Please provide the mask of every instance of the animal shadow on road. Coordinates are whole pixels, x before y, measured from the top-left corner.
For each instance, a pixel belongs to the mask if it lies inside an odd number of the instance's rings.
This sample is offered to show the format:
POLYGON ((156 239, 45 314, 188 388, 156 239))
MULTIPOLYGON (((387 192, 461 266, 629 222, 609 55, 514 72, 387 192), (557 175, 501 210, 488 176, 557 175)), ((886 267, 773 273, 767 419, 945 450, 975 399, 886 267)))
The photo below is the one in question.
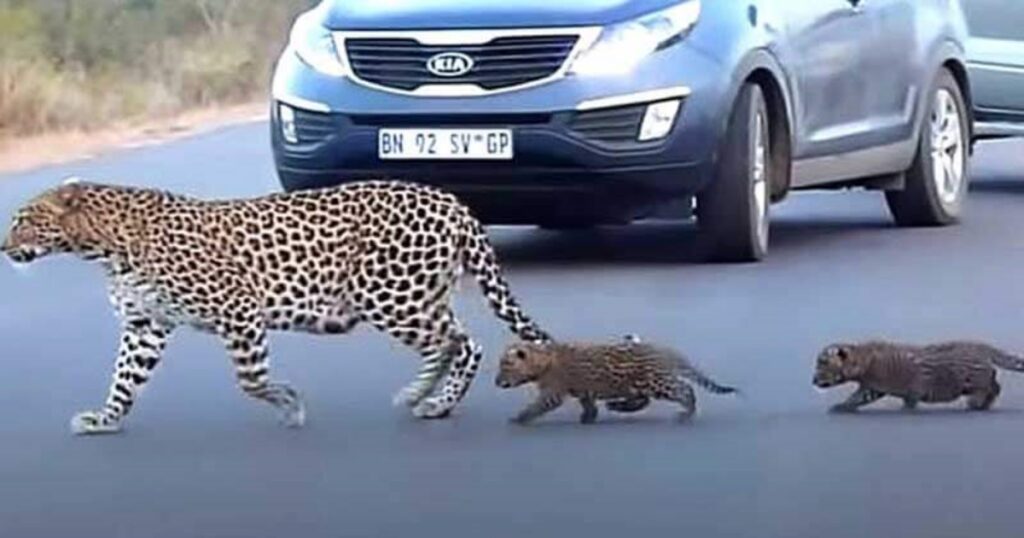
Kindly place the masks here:
MULTIPOLYGON (((511 266, 588 264, 614 265, 619 264, 700 264, 706 257, 695 226, 689 223, 641 222, 629 226, 603 227, 574 231, 546 231, 524 228, 522 232, 492 233, 502 263, 511 266)), ((890 221, 878 219, 856 219, 830 220, 789 218, 772 221, 770 257, 812 247, 822 248, 842 241, 849 235, 894 227, 890 221)))
POLYGON ((886 419, 895 420, 899 419, 908 420, 919 419, 926 420, 930 418, 945 417, 965 417, 972 420, 994 415, 1003 416, 1011 416, 1023 414, 1024 410, 1015 408, 1002 408, 996 407, 986 411, 970 411, 958 405, 940 407, 920 408, 914 410, 878 408, 870 409, 861 409, 854 413, 848 413, 830 414, 830 416, 855 419, 860 418, 873 420, 886 419))
POLYGON ((971 183, 970 188, 971 192, 992 193, 1019 194, 1024 195, 1024 177, 1012 177, 1005 176, 992 179, 988 179, 981 181, 975 181, 971 183))

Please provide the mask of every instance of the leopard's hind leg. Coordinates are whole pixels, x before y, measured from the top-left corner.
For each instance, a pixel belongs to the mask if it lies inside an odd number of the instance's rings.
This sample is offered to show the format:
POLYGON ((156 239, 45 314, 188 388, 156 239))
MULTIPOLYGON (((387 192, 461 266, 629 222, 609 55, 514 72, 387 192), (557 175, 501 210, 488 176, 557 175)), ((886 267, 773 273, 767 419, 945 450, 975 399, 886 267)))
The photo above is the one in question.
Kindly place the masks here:
POLYGON ((982 411, 989 410, 1001 392, 1001 387, 999 383, 993 379, 988 387, 977 390, 968 395, 967 400, 968 409, 974 411, 982 411))
POLYGON ((686 382, 680 380, 672 385, 657 389, 654 398, 671 401, 678 403, 682 408, 681 419, 686 420, 690 419, 696 412, 696 397, 693 388, 686 382))
POLYGON ((380 328, 419 353, 422 361, 415 379, 397 392, 393 399, 395 405, 415 407, 432 393, 448 371, 455 355, 459 350, 459 335, 463 334, 452 314, 447 309, 441 316, 444 322, 439 322, 438 326, 450 328, 448 332, 439 334, 426 329, 432 324, 425 322, 419 322, 412 326, 382 324, 380 328))
POLYGON ((438 394, 426 398, 417 404, 413 411, 416 416, 422 418, 441 418, 447 416, 451 411, 465 395, 479 368, 482 357, 482 349, 465 333, 460 330, 450 334, 449 341, 450 345, 446 348, 452 353, 450 363, 444 383, 438 394))
POLYGON ((591 424, 596 422, 599 412, 598 408, 595 402, 593 395, 589 394, 584 394, 579 397, 578 400, 582 408, 582 413, 580 419, 581 423, 586 424, 591 424))

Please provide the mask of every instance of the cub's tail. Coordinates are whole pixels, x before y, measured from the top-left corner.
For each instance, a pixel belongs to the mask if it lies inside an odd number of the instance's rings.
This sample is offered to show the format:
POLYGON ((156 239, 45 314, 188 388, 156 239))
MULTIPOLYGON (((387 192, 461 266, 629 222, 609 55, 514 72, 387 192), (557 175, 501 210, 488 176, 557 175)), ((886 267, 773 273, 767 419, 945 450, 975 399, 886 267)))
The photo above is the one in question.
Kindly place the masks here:
POLYGON ((993 364, 998 367, 1004 369, 1019 372, 1024 372, 1024 358, 998 350, 993 349, 990 359, 993 364))
POLYGON ((551 342, 551 336, 542 329, 524 312, 511 292, 508 284, 502 277, 494 250, 480 222, 467 211, 464 216, 463 237, 461 243, 461 255, 463 267, 474 276, 485 297, 496 316, 507 323, 511 331, 524 340, 530 342, 551 342))
POLYGON ((684 358, 680 357, 679 366, 679 375, 684 378, 690 380, 703 389, 711 393, 718 394, 740 394, 739 389, 731 386, 722 385, 714 381, 684 358))

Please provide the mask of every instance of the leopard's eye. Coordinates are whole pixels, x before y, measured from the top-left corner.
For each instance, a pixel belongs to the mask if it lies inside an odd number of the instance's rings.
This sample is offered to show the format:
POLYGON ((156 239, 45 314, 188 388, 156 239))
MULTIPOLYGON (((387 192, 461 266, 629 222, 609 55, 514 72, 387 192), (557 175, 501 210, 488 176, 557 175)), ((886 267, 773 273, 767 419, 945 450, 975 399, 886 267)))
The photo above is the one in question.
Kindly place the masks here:
POLYGON ((520 349, 516 349, 513 353, 513 357, 516 359, 521 361, 526 359, 528 357, 527 356, 524 350, 520 349))

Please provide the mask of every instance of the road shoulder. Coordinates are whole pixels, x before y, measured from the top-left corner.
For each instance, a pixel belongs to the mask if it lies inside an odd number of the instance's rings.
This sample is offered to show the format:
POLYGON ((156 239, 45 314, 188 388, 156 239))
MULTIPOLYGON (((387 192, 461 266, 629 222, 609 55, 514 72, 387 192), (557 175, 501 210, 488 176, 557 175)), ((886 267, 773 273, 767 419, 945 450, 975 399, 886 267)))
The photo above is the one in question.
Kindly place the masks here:
POLYGON ((43 166, 96 157, 113 151, 162 143, 225 126, 266 120, 266 103, 259 102, 232 106, 195 110, 168 118, 118 123, 106 129, 87 132, 77 131, 46 134, 25 138, 0 140, 0 173, 20 172, 43 166))

